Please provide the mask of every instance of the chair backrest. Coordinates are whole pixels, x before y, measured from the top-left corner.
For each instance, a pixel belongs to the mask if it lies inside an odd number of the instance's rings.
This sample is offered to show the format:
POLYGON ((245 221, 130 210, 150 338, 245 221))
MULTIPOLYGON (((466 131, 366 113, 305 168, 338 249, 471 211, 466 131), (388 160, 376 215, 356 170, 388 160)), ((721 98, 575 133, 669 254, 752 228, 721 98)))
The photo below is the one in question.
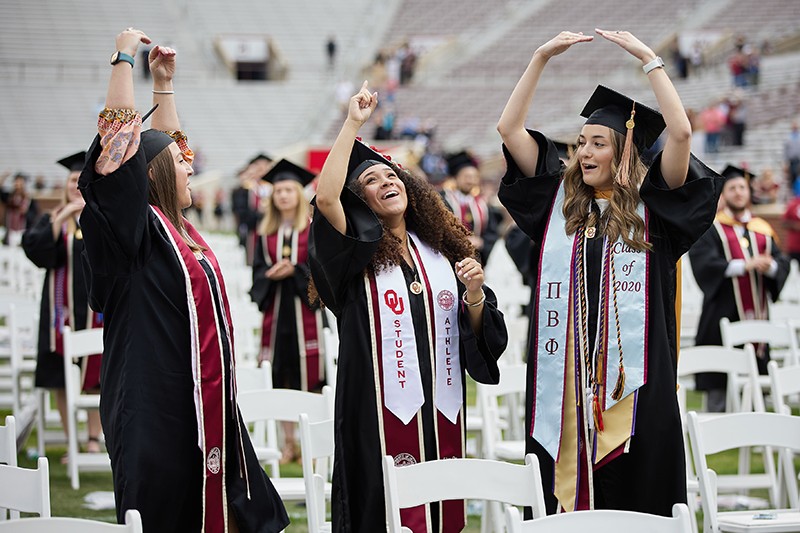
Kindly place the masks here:
POLYGON ((4 515, 6 509, 10 511, 10 519, 19 518, 19 512, 32 513, 38 514, 42 517, 50 517, 49 465, 46 457, 42 457, 38 459, 37 469, 27 469, 14 466, 0 465, 0 515, 4 515))
POLYGON ((0 523, 0 532, 5 533, 134 533, 143 533, 140 512, 130 509, 125 513, 125 524, 113 524, 86 519, 58 517, 44 518, 29 518, 0 523))
POLYGON ((306 506, 309 533, 318 533, 323 530, 325 522, 325 486, 329 479, 329 475, 334 449, 334 420, 330 419, 314 423, 310 422, 308 415, 304 413, 300 415, 299 429, 303 474, 306 496, 306 506))
POLYGON ((596 533, 641 532, 654 533, 692 533, 691 517, 687 505, 680 503, 673 506, 671 518, 644 513, 616 510, 604 510, 580 511, 549 516, 526 521, 522 521, 518 508, 506 507, 506 522, 508 533, 571 533, 585 531, 596 533))
POLYGON ((765 412, 763 395, 758 382, 758 372, 754 350, 752 344, 747 344, 742 349, 724 346, 694 346, 681 349, 678 365, 678 378, 684 378, 705 372, 719 372, 728 374, 728 399, 729 407, 732 412, 751 411, 765 412), (742 385, 742 393, 738 393, 739 385, 742 385))
POLYGON ((745 320, 733 322, 724 317, 720 321, 720 327, 722 342, 724 346, 732 347, 749 343, 768 343, 771 347, 785 347, 786 354, 785 359, 785 364, 790 365, 800 364, 800 351, 794 329, 784 321, 756 320, 745 320))
POLYGON ((260 367, 249 366, 245 367, 237 365, 236 372, 237 392, 240 394, 246 392, 257 390, 267 390, 273 388, 271 363, 268 361, 263 361, 260 367))
POLYGON ((771 396, 773 403, 775 412, 783 414, 791 414, 791 409, 787 399, 788 396, 800 394, 800 365, 779 367, 776 361, 770 361, 768 364, 768 373, 770 377, 771 387, 771 396))
POLYGON ((0 427, 0 464, 5 464, 11 466, 17 466, 16 428, 16 424, 14 416, 9 415, 5 417, 5 425, 0 427))
POLYGON ((506 401, 508 418, 507 425, 511 430, 512 438, 522 439, 523 416, 521 409, 524 401, 526 386, 526 366, 524 363, 505 365, 500 366, 500 379, 497 385, 477 384, 477 400, 482 418, 482 439, 484 456, 489 459, 496 459, 495 443, 503 439, 503 433, 501 427, 501 420, 499 398, 506 397, 506 401))
MULTIPOLYGON (((695 411, 690 411, 688 415, 688 426, 693 458, 696 467, 705 519, 710 531, 718 531, 716 500, 716 483, 709 474, 707 456, 728 450, 759 446, 774 448, 777 452, 782 466, 782 479, 778 479, 774 471, 767 473, 771 491, 779 491, 779 483, 786 488, 790 505, 794 508, 798 508, 798 492, 791 450, 800 448, 800 417, 771 413, 734 413, 700 419, 695 411)), ((744 481, 745 486, 751 488, 755 484, 744 481)))
POLYGON ((312 422, 322 421, 333 417, 332 391, 329 386, 324 386, 321 394, 289 389, 276 389, 242 392, 237 397, 240 410, 245 423, 250 423, 262 420, 273 420, 291 422, 299 422, 300 413, 306 413, 312 422))
POLYGON ((534 455, 527 454, 524 465, 481 459, 450 459, 430 461, 404 466, 395 466, 393 457, 385 455, 383 464, 386 512, 390 533, 401 533, 400 509, 413 507, 427 503, 446 500, 474 499, 496 501, 512 505, 532 507, 534 517, 545 516, 545 510, 540 471, 538 461, 534 455))

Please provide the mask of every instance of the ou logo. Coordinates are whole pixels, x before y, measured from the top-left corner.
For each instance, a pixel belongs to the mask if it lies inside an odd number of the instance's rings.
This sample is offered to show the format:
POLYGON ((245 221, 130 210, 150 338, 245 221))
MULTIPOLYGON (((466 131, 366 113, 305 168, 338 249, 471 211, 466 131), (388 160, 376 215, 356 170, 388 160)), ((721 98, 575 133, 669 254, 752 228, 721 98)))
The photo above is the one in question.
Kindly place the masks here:
POLYGON ((404 305, 403 298, 398 296, 395 291, 390 289, 384 293, 384 300, 386 305, 397 315, 401 315, 404 311, 404 305))

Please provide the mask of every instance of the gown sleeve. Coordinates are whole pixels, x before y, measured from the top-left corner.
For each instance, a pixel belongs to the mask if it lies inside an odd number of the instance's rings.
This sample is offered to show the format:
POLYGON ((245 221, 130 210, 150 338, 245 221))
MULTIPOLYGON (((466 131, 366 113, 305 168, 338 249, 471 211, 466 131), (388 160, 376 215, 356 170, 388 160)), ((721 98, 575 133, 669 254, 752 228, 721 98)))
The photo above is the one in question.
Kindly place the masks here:
MULTIPOLYGON (((484 285, 483 289, 486 296, 484 305, 482 331, 480 335, 476 335, 472 328, 468 311, 463 301, 459 300, 459 329, 462 360, 469 375, 477 382, 488 384, 499 384, 499 370, 497 361, 506 348, 508 341, 508 336, 503 313, 498 309, 496 296, 490 288, 484 285)), ((459 282, 459 294, 463 293, 465 287, 459 282)))
POLYGON ((778 268, 776 274, 772 277, 764 276, 766 288, 770 296, 772 303, 777 301, 790 273, 790 258, 781 252, 776 241, 773 238, 772 253, 772 258, 776 261, 778 268))
POLYGON ((660 163, 664 152, 660 152, 656 157, 647 174, 640 189, 640 195, 651 215, 650 233, 652 237, 664 243, 672 259, 676 261, 712 226, 716 212, 718 199, 723 185, 723 178, 691 154, 689 166, 685 184, 674 189, 668 187, 660 171, 660 163))
POLYGON ((539 132, 527 130, 539 146, 539 155, 535 176, 530 177, 524 176, 506 147, 502 147, 507 166, 506 172, 502 179, 498 194, 499 200, 507 209, 521 230, 537 243, 542 241, 548 217, 564 168, 563 164, 558 157, 558 152, 551 140, 539 132))
POLYGON ((26 230, 22 237, 22 246, 26 256, 39 268, 52 269, 58 268, 64 264, 66 260, 66 255, 64 247, 59 245, 62 241, 64 233, 60 233, 57 239, 53 238, 51 215, 47 212, 37 220, 32 227, 26 230))
POLYGON ((712 301, 723 287, 730 287, 730 279, 724 275, 729 263, 724 254, 721 241, 715 228, 711 227, 696 241, 689 251, 689 256, 692 272, 706 300, 712 301))
POLYGON ((263 240, 260 235, 257 240, 253 258, 252 273, 253 278, 250 293, 251 300, 258 305, 259 310, 264 311, 274 296, 275 290, 275 283, 264 275, 269 268, 264 257, 263 240))
POLYGON ((377 217, 362 199, 348 189, 344 187, 341 198, 346 218, 347 228, 344 235, 332 226, 319 209, 315 209, 310 228, 309 245, 309 265, 312 278, 322 301, 337 316, 344 305, 348 286, 355 277, 362 275, 376 251, 383 232, 382 227, 377 217))

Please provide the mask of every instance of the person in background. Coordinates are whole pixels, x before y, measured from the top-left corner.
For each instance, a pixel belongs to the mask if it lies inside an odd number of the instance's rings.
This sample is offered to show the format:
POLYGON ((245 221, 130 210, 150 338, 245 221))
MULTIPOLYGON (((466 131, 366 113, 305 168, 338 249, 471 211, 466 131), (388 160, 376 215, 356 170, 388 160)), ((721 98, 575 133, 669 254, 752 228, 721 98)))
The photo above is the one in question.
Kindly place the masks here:
POLYGON ((690 155, 691 129, 685 110, 660 58, 630 32, 595 29, 596 34, 639 60, 662 112, 659 112, 600 84, 580 114, 587 119, 578 136, 578 148, 565 167, 552 141, 537 131, 526 130, 525 123, 539 81, 548 62, 575 46, 585 47, 595 37, 566 31, 537 48, 497 122, 507 166, 498 196, 520 228, 542 248, 534 290, 536 301, 528 360, 527 451, 537 454, 541 466, 547 510, 619 509, 671 516, 673 504, 687 501, 682 427, 676 395, 677 342, 675 297, 677 261, 712 223, 719 187, 718 175, 690 155), (648 170, 639 155, 653 144, 666 127, 669 136, 648 170))
POLYGON ((282 502, 258 461, 236 401, 234 333, 224 279, 216 257, 208 244, 180 212, 191 205, 192 152, 178 118, 173 83, 177 54, 170 48, 155 45, 149 55, 154 108, 152 128, 142 132, 142 117, 135 109, 133 66, 139 44, 152 42, 143 32, 129 27, 117 36, 106 100, 79 184, 86 205, 80 219, 91 276, 90 305, 104 314, 105 322, 100 410, 112 467, 117 518, 121 524, 127 509, 138 509, 146 531, 263 532, 278 533, 290 523, 282 502))
POLYGON ((24 174, 19 173, 14 176, 12 190, 6 191, 2 187, 9 174, 0 175, 0 200, 5 206, 5 233, 1 244, 8 245, 15 245, 19 244, 23 232, 37 220, 39 211, 37 202, 31 196, 27 189, 27 183, 28 177, 24 174))
MULTIPOLYGON (((22 246, 26 255, 37 267, 46 269, 41 301, 35 386, 51 390, 54 394, 64 431, 68 432, 63 357, 63 329, 66 325, 75 331, 91 328, 103 328, 103 315, 92 311, 89 306, 89 288, 81 260, 84 244, 79 218, 85 203, 77 187, 79 177, 83 167, 86 153, 81 151, 58 161, 68 172, 61 203, 51 212, 43 214, 22 236, 22 246)), ((84 365, 82 389, 86 391, 99 391, 100 354, 83 359, 84 365)), ((99 437, 102 431, 98 409, 90 409, 87 422, 88 438, 85 451, 92 453, 101 452, 99 437)), ((61 460, 65 464, 69 458, 65 455, 61 460)))
MULTIPOLYGON (((759 319, 769 319, 769 300, 776 301, 788 276, 789 262, 778 247, 773 228, 764 220, 753 215, 750 209, 750 173, 729 164, 722 172, 725 180, 721 196, 724 200, 724 208, 717 213, 713 226, 688 251, 693 273, 704 297, 695 340, 695 345, 722 345, 720 321, 724 316, 731 321, 759 319)), ((706 410, 712 412, 724 412, 726 407, 727 375, 719 373, 704 373, 696 375, 696 389, 706 392, 706 410)), ((768 345, 757 345, 759 373, 766 374, 769 358, 768 345)))
MULTIPOLYGON (((263 178, 273 185, 271 196, 264 201, 267 205, 264 217, 259 225, 253 265, 253 283, 250 296, 264 314, 259 362, 270 361, 272 366, 272 379, 274 387, 319 392, 325 383, 325 361, 321 343, 323 322, 321 310, 311 308, 308 299, 309 270, 308 266, 309 206, 303 190, 316 177, 311 172, 283 158, 263 178)), ((300 456, 294 433, 294 423, 284 421, 282 425, 284 440, 281 462, 285 463, 298 460, 300 456)))

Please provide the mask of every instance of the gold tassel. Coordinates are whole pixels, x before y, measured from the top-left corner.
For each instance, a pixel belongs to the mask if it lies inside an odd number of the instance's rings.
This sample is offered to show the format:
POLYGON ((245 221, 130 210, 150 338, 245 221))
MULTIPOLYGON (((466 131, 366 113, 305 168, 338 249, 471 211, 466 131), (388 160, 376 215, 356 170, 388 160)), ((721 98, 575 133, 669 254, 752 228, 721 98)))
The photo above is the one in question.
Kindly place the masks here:
POLYGON ((615 386, 612 392, 611 396, 615 401, 619 401, 622 397, 625 385, 625 371, 622 362, 620 362, 619 373, 615 386))
POLYGON ((635 101, 634 106, 631 111, 630 119, 626 123, 627 132, 626 132, 624 148, 620 158, 620 162, 618 171, 614 181, 623 187, 628 187, 630 183, 629 177, 630 175, 630 161, 633 139, 633 129, 635 125, 634 119, 635 113, 635 101))
POLYGON ((602 413, 599 400, 596 393, 593 397, 593 402, 592 409, 593 411, 594 425, 598 432, 604 432, 604 425, 602 413))

